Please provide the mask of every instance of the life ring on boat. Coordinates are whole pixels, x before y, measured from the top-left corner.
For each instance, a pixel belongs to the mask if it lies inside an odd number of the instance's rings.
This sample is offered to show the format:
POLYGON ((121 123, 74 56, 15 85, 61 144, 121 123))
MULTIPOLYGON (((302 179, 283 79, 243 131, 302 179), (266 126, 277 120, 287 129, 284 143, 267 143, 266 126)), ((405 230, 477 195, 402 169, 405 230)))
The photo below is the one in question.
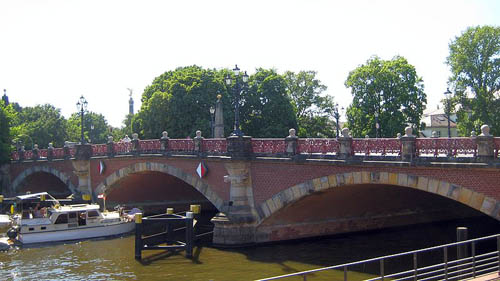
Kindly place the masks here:
POLYGON ((55 204, 54 208, 55 206, 55 209, 60 209, 61 205, 60 207, 60 204, 55 204))

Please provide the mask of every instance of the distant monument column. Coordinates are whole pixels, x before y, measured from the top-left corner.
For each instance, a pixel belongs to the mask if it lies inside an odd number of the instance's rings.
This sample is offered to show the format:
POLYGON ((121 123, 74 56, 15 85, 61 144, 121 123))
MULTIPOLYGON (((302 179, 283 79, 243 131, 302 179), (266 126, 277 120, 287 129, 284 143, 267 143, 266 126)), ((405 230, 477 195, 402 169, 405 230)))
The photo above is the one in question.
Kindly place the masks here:
POLYGON ((129 97, 130 95, 129 104, 129 115, 133 115, 134 113, 134 101, 132 97, 133 91, 132 89, 128 88, 127 88, 129 91, 129 97))
POLYGON ((221 100, 221 94, 217 95, 216 109, 215 114, 215 123, 214 134, 214 138, 224 138, 224 127, 223 112, 223 108, 221 100))

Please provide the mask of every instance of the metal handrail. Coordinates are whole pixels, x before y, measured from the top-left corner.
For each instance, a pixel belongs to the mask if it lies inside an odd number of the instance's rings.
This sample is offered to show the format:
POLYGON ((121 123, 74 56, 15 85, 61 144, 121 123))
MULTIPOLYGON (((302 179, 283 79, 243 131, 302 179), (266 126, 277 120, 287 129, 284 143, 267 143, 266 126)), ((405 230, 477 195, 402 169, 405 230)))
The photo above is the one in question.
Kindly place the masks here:
POLYGON ((476 277, 481 272, 491 272, 500 268, 500 234, 496 234, 488 236, 462 241, 405 252, 353 262, 287 274, 256 280, 260 281, 276 280, 291 277, 302 276, 303 280, 307 280, 307 275, 319 272, 338 269, 343 270, 344 274, 344 280, 347 280, 347 275, 348 267, 378 261, 380 264, 380 276, 375 278, 367 279, 368 280, 384 280, 384 278, 389 278, 401 276, 407 274, 412 274, 399 280, 403 280, 411 278, 415 280, 424 280, 440 278, 444 278, 444 280, 452 279, 456 279, 462 276, 476 277), (385 266, 384 265, 384 260, 402 257, 402 256, 413 255, 414 259, 414 268, 400 272, 384 275, 385 266), (420 268, 417 267, 416 261, 418 253, 428 252, 443 249, 444 258, 444 262, 420 268), (472 256, 449 261, 447 251, 449 247, 464 245, 472 244, 472 256), (488 240, 497 238, 497 247, 496 251, 486 253, 478 255, 475 254, 475 248, 476 242, 488 240), (438 274, 422 279, 417 278, 430 274, 438 274), (436 269, 429 272, 421 272, 430 269, 436 269), (485 264, 481 264, 487 261, 493 261, 485 264), (463 274, 461 274, 465 271, 470 271, 463 274), (479 269, 483 267, 487 267, 484 269, 479 269))

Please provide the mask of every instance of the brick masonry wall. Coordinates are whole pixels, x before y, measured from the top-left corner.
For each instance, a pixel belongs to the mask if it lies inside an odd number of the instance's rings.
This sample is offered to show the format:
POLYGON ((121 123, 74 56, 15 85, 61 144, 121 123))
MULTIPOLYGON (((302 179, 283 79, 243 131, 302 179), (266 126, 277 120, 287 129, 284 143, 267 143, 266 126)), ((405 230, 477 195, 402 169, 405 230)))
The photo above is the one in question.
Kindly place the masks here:
POLYGON ((331 175, 349 172, 380 172, 399 173, 417 176, 423 176, 461 186, 494 198, 500 201, 500 172, 498 169, 476 168, 413 167, 403 167, 375 165, 369 166, 353 166, 329 164, 317 163, 303 163, 303 164, 291 162, 287 163, 279 162, 260 162, 254 161, 251 167, 255 203, 258 205, 270 198, 275 194, 288 188, 306 181, 331 175))

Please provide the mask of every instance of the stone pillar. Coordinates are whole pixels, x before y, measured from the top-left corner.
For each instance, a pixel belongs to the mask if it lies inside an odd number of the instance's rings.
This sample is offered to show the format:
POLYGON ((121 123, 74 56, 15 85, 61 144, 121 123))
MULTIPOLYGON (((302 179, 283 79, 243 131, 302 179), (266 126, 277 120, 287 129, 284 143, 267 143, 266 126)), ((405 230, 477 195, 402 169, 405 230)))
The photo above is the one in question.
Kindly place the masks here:
POLYGON ((12 192, 9 188, 10 185, 11 187, 10 176, 10 164, 0 165, 0 195, 6 196, 10 196, 12 192))
POLYGON ((115 153, 114 143, 113 138, 112 136, 108 136, 108 140, 106 145, 107 155, 110 158, 114 157, 115 153))
POLYGON ((54 156, 54 150, 53 143, 49 143, 48 145, 47 154, 47 159, 48 161, 52 161, 54 156))
POLYGON ((89 159, 81 159, 75 158, 77 159, 72 160, 72 165, 74 169, 74 173, 78 178, 77 194, 75 194, 75 198, 82 199, 82 195, 87 194, 91 195, 92 193, 91 183, 90 168, 90 163, 89 159))
POLYGON ((338 138, 338 142, 340 143, 339 153, 338 154, 338 158, 343 159, 347 159, 353 156, 352 143, 352 138, 350 135, 349 129, 347 128, 343 128, 341 132, 342 136, 338 138))
POLYGON ((167 131, 163 131, 162 134, 162 136, 160 140, 160 148, 163 154, 166 155, 168 154, 169 150, 169 140, 168 133, 167 131))
POLYGON ((139 140, 138 135, 137 133, 133 133, 132 136, 132 142, 131 140, 132 146, 132 154, 137 156, 139 155, 141 150, 140 148, 140 144, 139 140))
POLYGON ((224 165, 230 175, 224 177, 225 182, 230 182, 230 200, 225 208, 224 213, 218 215, 212 219, 214 226, 213 244, 234 245, 250 244, 256 242, 255 235, 255 231, 259 218, 255 209, 254 200, 250 170, 250 162, 246 161, 233 161, 224 165))
POLYGON ((32 152, 32 160, 36 161, 40 158, 39 153, 38 144, 35 144, 33 149, 32 152))
POLYGON ((20 162, 24 161, 25 157, 25 152, 24 145, 21 145, 20 149, 18 151, 19 158, 19 162, 20 162))
POLYGON ((88 144, 77 144, 79 145, 75 145, 76 150, 75 155, 75 159, 78 160, 89 160, 92 156, 92 145, 88 144))
POLYGON ((223 108, 221 100, 222 95, 221 97, 220 93, 217 97, 216 108, 215 113, 214 138, 224 138, 224 127, 223 112, 223 108))
POLYGON ((412 161, 416 156, 416 136, 412 134, 412 127, 406 127, 405 130, 405 135, 400 138, 401 144, 401 156, 402 160, 408 161, 412 161))
POLYGON ((250 159, 253 155, 253 151, 251 141, 252 138, 249 136, 231 136, 227 138, 226 137, 227 143, 227 151, 231 158, 237 160, 237 159, 242 160, 250 159))
POLYGON ((298 138, 296 135, 296 133, 295 129, 291 128, 293 129, 289 129, 289 137, 288 135, 285 139, 286 147, 286 152, 285 150, 286 155, 291 156, 293 156, 297 154, 298 138))
POLYGON ((194 150, 195 154, 202 155, 203 153, 203 138, 201 135, 201 131, 197 129, 195 138, 193 139, 194 143, 194 150))
POLYGON ((71 155, 68 141, 65 141, 65 143, 63 147, 64 156, 64 160, 65 158, 66 160, 71 158, 71 155))
POLYGON ((482 132, 479 136, 475 137, 477 148, 477 159, 480 161, 490 161, 494 159, 495 154, 494 147, 495 149, 494 141, 494 137, 488 133, 490 129, 488 125, 483 125, 481 128, 481 132, 482 132))

